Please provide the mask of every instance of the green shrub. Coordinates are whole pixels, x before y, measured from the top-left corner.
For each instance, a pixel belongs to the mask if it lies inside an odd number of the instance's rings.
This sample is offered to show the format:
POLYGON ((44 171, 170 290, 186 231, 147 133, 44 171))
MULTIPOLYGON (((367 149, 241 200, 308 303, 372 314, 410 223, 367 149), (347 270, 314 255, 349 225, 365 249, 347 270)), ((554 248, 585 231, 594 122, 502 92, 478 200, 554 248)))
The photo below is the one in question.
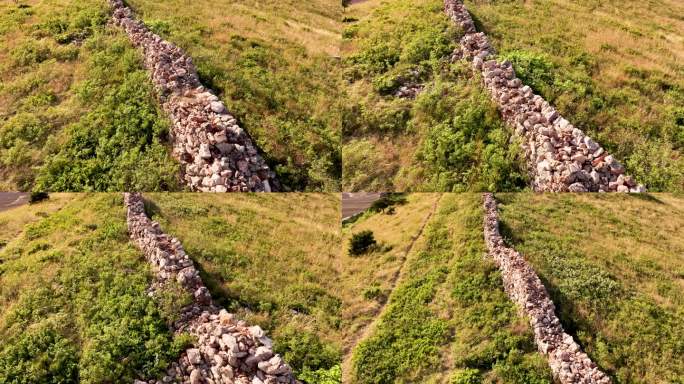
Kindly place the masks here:
POLYGON ((377 244, 372 231, 366 230, 353 234, 350 241, 349 252, 350 254, 355 256, 363 254, 369 251, 371 247, 377 244))
POLYGON ((50 198, 47 192, 37 191, 36 192, 32 192, 30 193, 29 202, 31 204, 37 203, 50 198))
POLYGON ((316 334, 290 327, 287 327, 276 335, 274 341, 274 351, 282 356, 285 361, 292 367, 295 372, 310 372, 322 370, 328 370, 339 365, 341 356, 340 352, 329 345, 324 344, 316 334))
POLYGON ((298 379, 308 384, 341 384, 342 378, 341 366, 339 364, 334 366, 329 369, 321 369, 314 371, 306 369, 299 375, 298 374, 298 379))
POLYGON ((29 329, 3 348, 0 348, 0 383, 26 384, 42 383, 51 384, 79 383, 78 366, 79 354, 73 342, 65 337, 56 330, 54 325, 49 323, 40 323, 38 327, 29 329))
POLYGON ((450 379, 450 384, 482 384, 482 379, 479 370, 475 369, 465 369, 457 371, 450 379))

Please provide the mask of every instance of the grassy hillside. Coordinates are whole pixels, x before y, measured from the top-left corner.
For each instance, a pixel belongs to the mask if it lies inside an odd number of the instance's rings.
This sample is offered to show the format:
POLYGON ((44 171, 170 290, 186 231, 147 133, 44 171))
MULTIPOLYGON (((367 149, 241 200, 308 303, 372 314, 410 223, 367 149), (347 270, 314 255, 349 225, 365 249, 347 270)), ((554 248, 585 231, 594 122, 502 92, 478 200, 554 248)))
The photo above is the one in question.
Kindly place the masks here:
POLYGON ((339 250, 340 197, 333 194, 249 194, 228 196, 199 194, 170 195, 166 194, 147 194, 149 210, 165 231, 179 238, 187 252, 197 264, 203 279, 215 299, 251 324, 260 324, 275 339, 274 347, 294 369, 299 378, 309 383, 332 383, 340 381, 341 348, 343 344, 342 316, 343 306, 335 265, 339 250))
POLYGON ((372 0, 348 7, 345 16, 347 27, 344 32, 343 50, 345 77, 350 97, 345 105, 343 124, 343 190, 412 190, 421 191, 514 190, 525 187, 524 167, 517 145, 510 145, 510 131, 502 125, 495 106, 481 84, 481 79, 473 76, 467 66, 460 63, 450 64, 448 60, 461 33, 452 24, 443 13, 442 0, 421 0, 412 2, 372 0), (415 100, 394 96, 395 91, 404 84, 422 84, 424 89, 415 100))
POLYGON ((182 305, 184 298, 169 296, 169 306, 159 306, 145 292, 151 282, 151 275, 146 261, 135 247, 129 244, 121 195, 85 195, 55 196, 50 200, 30 207, 24 206, 2 213, 0 233, 15 232, 20 225, 27 223, 19 235, 0 250, 0 383, 130 383, 135 378, 159 375, 170 361, 174 361, 188 340, 185 336, 173 338, 166 325, 171 316, 173 305, 182 305), (63 205, 62 210, 52 213, 58 205, 63 205))
MULTIPOLYGON (((433 216, 407 259, 396 288, 389 295, 388 304, 366 338, 361 341, 353 351, 353 369, 344 380, 351 383, 500 383, 552 383, 544 358, 537 354, 528 325, 505 295, 498 270, 492 261, 483 258, 482 216, 481 197, 476 194, 449 194, 442 197, 433 216)), ((425 197, 411 195, 409 202, 402 210, 421 207, 421 202, 425 197)), ((377 220, 373 229, 380 234, 390 231, 394 227, 377 220)), ((356 263, 360 264, 379 257, 377 252, 359 257, 356 263)))
POLYGON ((193 57, 203 83, 218 91, 228 107, 264 151, 284 184, 295 190, 315 190, 338 191, 341 169, 340 146, 340 92, 338 60, 341 6, 339 1, 331 0, 300 1, 210 0, 193 1, 173 0, 163 2, 146 0, 128 0, 130 4, 147 25, 167 39, 181 46, 193 57))
POLYGON ((495 1, 483 0, 466 0, 465 4, 476 19, 479 28, 488 34, 502 57, 511 59, 520 77, 535 90, 556 106, 572 123, 581 128, 625 163, 628 172, 653 190, 682 191, 684 187, 684 20, 684 3, 674 0, 622 1, 568 0, 495 1))
POLYGON ((344 350, 349 352, 364 333, 386 303, 387 299, 398 279, 400 271, 406 260, 407 249, 413 238, 417 236, 423 223, 431 213, 439 195, 435 194, 416 194, 407 196, 407 204, 395 206, 395 213, 390 215, 366 212, 353 223, 343 228, 340 254, 336 262, 341 286, 345 287, 346 297, 342 317, 345 331, 344 350), (375 238, 381 248, 361 257, 350 255, 347 251, 351 235, 365 230, 372 230, 375 238))
POLYGON ((504 234, 512 245, 532 264, 552 296, 565 329, 574 336, 594 361, 613 377, 615 383, 678 383, 684 381, 684 361, 680 358, 684 352, 684 232, 684 199, 667 195, 623 196, 615 195, 559 195, 497 194, 504 226, 504 234))
POLYGON ((141 64, 140 56, 120 31, 107 27, 108 9, 105 0, 61 0, 39 1, 4 1, 0 5, 0 180, 0 189, 88 190, 143 190, 178 189, 177 181, 178 165, 169 155, 165 144, 169 123, 156 104, 152 87, 141 64))
POLYGON ((18 209, 12 209, 5 211, 0 211, 0 228, 3 228, 0 232, 0 248, 5 246, 16 237, 20 235, 26 225, 39 220, 62 208, 62 207, 74 199, 74 195, 65 193, 51 194, 49 200, 46 200, 39 204, 24 206, 18 209))

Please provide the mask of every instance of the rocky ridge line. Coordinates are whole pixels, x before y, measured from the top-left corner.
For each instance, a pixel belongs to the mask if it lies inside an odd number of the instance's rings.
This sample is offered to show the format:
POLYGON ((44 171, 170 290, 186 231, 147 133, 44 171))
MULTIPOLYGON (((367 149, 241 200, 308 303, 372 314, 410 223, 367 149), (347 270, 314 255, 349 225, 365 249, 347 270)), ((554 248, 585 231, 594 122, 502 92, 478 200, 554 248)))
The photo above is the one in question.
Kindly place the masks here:
POLYGON ((507 61, 499 62, 494 59, 495 53, 485 33, 477 32, 474 22, 461 0, 444 0, 444 10, 448 17, 466 32, 452 56, 452 61, 459 60, 464 58, 472 62, 473 70, 481 72, 486 87, 490 92, 507 124, 512 127, 523 140, 523 147, 528 163, 528 171, 532 180, 532 186, 535 191, 572 192, 645 192, 644 186, 638 185, 632 177, 625 174, 625 168, 613 156, 608 154, 602 147, 560 115, 558 111, 540 96, 533 93, 532 89, 517 78, 511 63, 507 61))
POLYGON ((108 0, 113 9, 113 22, 123 28, 134 45, 142 49, 145 65, 157 90, 162 107, 170 117, 173 125, 171 131, 173 146, 173 155, 181 162, 182 180, 191 190, 204 192, 257 191, 269 192, 280 188, 275 175, 260 155, 247 133, 237 125, 236 119, 228 113, 225 106, 212 91, 202 86, 191 58, 184 54, 180 48, 153 33, 142 23, 136 20, 131 9, 120 0, 108 0))
POLYGON ((521 254, 505 245, 499 231, 499 223, 496 202, 490 192, 483 195, 485 212, 484 221, 484 236, 489 255, 495 260, 501 272, 505 290, 511 300, 517 304, 522 313, 529 318, 534 332, 534 338, 540 353, 546 356, 553 375, 562 384, 606 384, 611 383, 611 379, 596 366, 569 334, 565 333, 559 320, 555 314, 555 307, 541 281, 532 268, 526 261, 521 254))
POLYGON ((185 252, 179 240, 163 233, 158 222, 150 220, 146 215, 142 195, 138 193, 125 193, 124 202, 127 212, 127 224, 131 239, 142 251, 146 258, 151 264, 156 275, 149 292, 151 296, 157 295, 171 284, 178 284, 191 294, 193 299, 191 303, 184 307, 172 327, 175 333, 188 333, 198 338, 195 346, 186 350, 177 361, 170 366, 162 379, 145 381, 137 380, 133 384, 187 383, 197 384, 300 384, 295 378, 291 369, 272 349, 272 342, 258 325, 250 327, 243 321, 236 320, 234 316, 215 304, 192 261, 185 252))

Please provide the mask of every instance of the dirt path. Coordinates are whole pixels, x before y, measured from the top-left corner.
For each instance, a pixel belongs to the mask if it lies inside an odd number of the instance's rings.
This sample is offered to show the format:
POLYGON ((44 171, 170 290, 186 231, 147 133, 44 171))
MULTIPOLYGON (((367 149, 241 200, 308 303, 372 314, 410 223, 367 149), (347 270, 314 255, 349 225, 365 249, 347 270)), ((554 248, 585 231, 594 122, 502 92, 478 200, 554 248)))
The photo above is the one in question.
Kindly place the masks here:
POLYGON ((28 203, 29 195, 28 193, 14 192, 0 192, 0 211, 5 211, 28 203))
MULTIPOLYGON (((390 301, 389 300, 379 308, 372 322, 363 327, 362 331, 356 335, 351 343, 349 348, 345 353, 345 357, 342 366, 342 380, 344 384, 351 383, 350 374, 352 367, 352 357, 354 348, 363 340, 370 336, 372 331, 382 317, 390 301)), ((388 296, 391 300, 391 294, 397 286, 398 281, 402 278, 408 257, 412 250, 417 240, 421 237, 426 226, 435 212, 443 194, 439 194, 432 206, 432 208, 423 221, 416 235, 412 237, 411 241, 402 256, 401 265, 390 279, 390 293, 388 296)))
POLYGON ((383 196, 383 193, 346 193, 342 193, 342 216, 343 220, 362 212, 369 208, 373 202, 379 199, 383 196))

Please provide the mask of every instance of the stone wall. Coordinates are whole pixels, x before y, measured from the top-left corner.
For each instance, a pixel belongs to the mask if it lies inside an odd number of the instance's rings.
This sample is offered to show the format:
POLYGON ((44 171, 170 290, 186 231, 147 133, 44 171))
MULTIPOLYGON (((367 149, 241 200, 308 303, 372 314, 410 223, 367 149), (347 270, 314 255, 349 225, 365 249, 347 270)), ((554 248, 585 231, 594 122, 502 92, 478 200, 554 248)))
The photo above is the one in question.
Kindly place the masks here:
POLYGON ((478 33, 470 15, 460 0, 445 0, 445 12, 450 19, 462 28, 465 33, 460 42, 460 46, 454 53, 452 60, 466 59, 471 62, 474 70, 481 72, 486 87, 497 104, 503 118, 523 140, 523 148, 527 157, 532 186, 535 191, 576 192, 616 191, 621 192, 644 192, 645 188, 637 183, 631 176, 625 175, 625 168, 611 155, 606 152, 602 147, 560 115, 557 110, 518 79, 510 62, 499 62, 494 60, 495 51, 484 33, 478 33))
POLYGON ((182 180, 192 191, 218 192, 237 191, 276 191, 279 187, 275 175, 259 154, 251 139, 243 129, 238 126, 235 118, 227 112, 226 107, 212 91, 202 86, 191 58, 185 55, 181 49, 148 30, 145 25, 136 20, 131 10, 120 0, 109 0, 113 10, 113 22, 123 28, 134 45, 142 49, 146 68, 150 71, 152 80, 158 92, 162 107, 169 115, 173 125, 171 131, 174 156, 181 162, 182 180))
POLYGON ((164 377, 159 380, 142 381, 138 380, 134 384, 188 383, 195 384, 205 383, 210 384, 299 384, 292 372, 279 355, 274 354, 271 341, 259 326, 250 327, 243 321, 236 320, 234 316, 214 303, 208 290, 204 285, 196 268, 177 239, 163 233, 158 223, 151 220, 146 216, 142 195, 135 193, 126 193, 124 197, 127 214, 128 229, 132 241, 140 248, 155 272, 155 279, 150 289, 150 295, 154 295, 163 290, 170 284, 177 282, 192 295, 193 301, 181 310, 177 320, 172 326, 175 333, 186 332, 196 337, 198 341, 194 347, 186 350, 178 360, 169 367, 164 377))
POLYGON ((496 203, 492 195, 487 192, 484 196, 484 236, 489 255, 494 259, 501 271, 505 290, 511 300, 517 304, 523 314, 528 317, 534 332, 534 338, 539 351, 546 356, 555 379, 564 384, 606 384, 611 382, 610 378, 600 370, 580 348, 570 335, 564 332, 559 320, 555 314, 555 307, 541 281, 522 255, 513 249, 506 247, 500 234, 496 203))

